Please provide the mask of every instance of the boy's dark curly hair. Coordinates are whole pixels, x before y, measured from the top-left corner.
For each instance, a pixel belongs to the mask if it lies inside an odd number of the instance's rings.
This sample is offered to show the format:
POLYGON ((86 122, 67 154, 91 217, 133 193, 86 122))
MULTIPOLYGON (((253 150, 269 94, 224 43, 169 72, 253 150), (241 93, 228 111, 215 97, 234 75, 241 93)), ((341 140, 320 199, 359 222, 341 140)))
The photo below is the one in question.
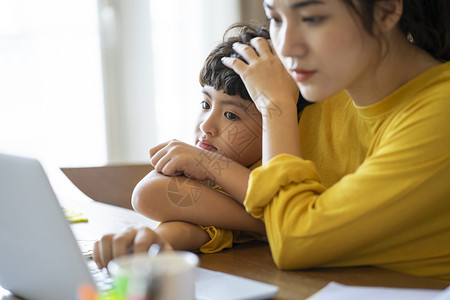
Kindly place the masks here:
POLYGON ((232 46, 236 41, 245 44, 249 44, 251 39, 257 37, 261 37, 267 39, 271 39, 268 30, 262 26, 258 26, 247 24, 238 23, 229 27, 224 34, 222 42, 213 49, 207 58, 200 72, 199 80, 202 87, 205 86, 210 86, 217 90, 222 90, 229 95, 238 95, 242 98, 248 100, 252 100, 240 76, 231 69, 222 64, 221 59, 223 57, 236 57, 246 61, 234 52, 232 46))

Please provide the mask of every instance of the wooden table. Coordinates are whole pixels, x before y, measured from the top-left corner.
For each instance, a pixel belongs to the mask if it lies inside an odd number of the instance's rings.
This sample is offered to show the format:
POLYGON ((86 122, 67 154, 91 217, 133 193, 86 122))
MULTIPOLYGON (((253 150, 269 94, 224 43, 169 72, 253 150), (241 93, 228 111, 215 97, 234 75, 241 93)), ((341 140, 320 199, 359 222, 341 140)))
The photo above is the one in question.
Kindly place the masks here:
POLYGON ((217 271, 220 271, 249 278, 276 285, 279 287, 279 293, 275 299, 306 299, 332 281, 338 282, 343 284, 363 286, 375 286, 432 289, 444 289, 448 284, 439 280, 417 277, 373 267, 329 268, 304 270, 290 271, 283 271, 278 269, 273 262, 268 244, 260 242, 254 242, 243 245, 239 245, 229 250, 213 254, 200 254, 201 267, 217 271))
MULTIPOLYGON (((275 299, 305 299, 312 295, 332 281, 348 285, 435 289, 443 289, 447 287, 448 283, 438 280, 407 275, 374 267, 329 268, 289 271, 278 270, 272 259, 269 246, 262 242, 251 242, 214 254, 200 254, 200 266, 211 270, 224 272, 279 286, 279 293, 275 299)), ((78 194, 59 196, 61 204, 70 209, 75 209, 86 215, 90 219, 88 223, 73 224, 72 228, 78 240, 90 242, 106 233, 116 232, 129 226, 148 226, 154 229, 158 223, 142 216, 131 210, 130 199, 132 191, 137 182, 151 170, 151 166, 145 165, 128 165, 126 166, 114 166, 79 168, 64 168, 63 172, 85 195, 73 187, 78 194)), ((17 298, 11 296, 5 291, 0 289, 0 300, 12 300, 17 298)))
MULTIPOLYGON (((214 254, 200 254, 200 266, 211 270, 224 272, 272 284, 279 286, 279 293, 275 299, 306 299, 332 281, 350 285, 437 289, 444 289, 448 284, 442 281, 402 274, 374 267, 330 268, 292 271, 282 271, 277 268, 272 259, 269 246, 262 242, 251 242, 214 254)), ((113 166, 86 168, 64 168, 63 172, 84 194, 70 184, 75 194, 62 192, 55 187, 62 206, 79 211, 89 219, 88 223, 73 224, 72 228, 78 240, 90 242, 106 233, 116 232, 129 226, 147 226, 154 229, 158 223, 142 216, 129 209, 131 193, 136 183, 152 169, 149 165, 129 165, 127 166, 113 166)), ((17 299, 0 288, 0 300, 13 300, 17 299)))
MULTIPOLYGON (((211 270, 220 271, 276 285, 280 288, 278 296, 274 299, 306 299, 332 281, 350 285, 396 287, 411 288, 444 289, 448 284, 443 281, 407 275, 374 267, 330 268, 290 271, 279 270, 275 265, 272 259, 269 246, 262 242, 252 242, 213 254, 200 254, 200 266, 211 270)), ((112 166, 88 168, 66 168, 62 170, 66 175, 79 189, 92 198, 103 203, 110 203, 122 207, 130 208, 130 199, 132 190, 137 182, 153 168, 148 165, 112 166), (93 180, 96 184, 92 185, 93 180), (107 188, 113 186, 113 189, 107 188)))

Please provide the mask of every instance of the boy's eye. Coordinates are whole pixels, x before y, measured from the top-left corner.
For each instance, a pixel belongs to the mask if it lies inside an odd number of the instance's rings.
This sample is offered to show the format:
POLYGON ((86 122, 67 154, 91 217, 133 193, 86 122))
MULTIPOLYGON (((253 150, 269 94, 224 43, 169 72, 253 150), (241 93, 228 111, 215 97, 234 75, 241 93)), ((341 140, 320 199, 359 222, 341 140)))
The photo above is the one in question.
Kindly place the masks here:
POLYGON ((224 114, 226 118, 230 119, 231 120, 238 120, 239 118, 238 116, 230 112, 225 112, 224 114))
POLYGON ((201 103, 202 109, 206 109, 204 110, 210 109, 210 104, 205 101, 202 101, 201 103))

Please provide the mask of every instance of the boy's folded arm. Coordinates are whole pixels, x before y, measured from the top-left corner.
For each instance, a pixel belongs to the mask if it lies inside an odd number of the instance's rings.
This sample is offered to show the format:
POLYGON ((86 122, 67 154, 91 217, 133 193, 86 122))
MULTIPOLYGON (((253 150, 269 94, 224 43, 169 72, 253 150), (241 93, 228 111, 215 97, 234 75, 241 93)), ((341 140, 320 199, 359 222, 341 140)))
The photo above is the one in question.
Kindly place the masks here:
POLYGON ((265 226, 261 221, 254 218, 247 213, 242 205, 226 194, 192 180, 183 176, 171 177, 163 175, 155 171, 152 171, 140 181, 133 191, 132 200, 133 208, 138 212, 150 218, 160 222, 177 221, 181 221, 208 226, 216 226, 222 228, 237 230, 256 232, 261 234, 265 234, 265 226))
POLYGON ((248 182, 251 171, 251 167, 250 169, 232 160, 228 160, 227 163, 219 168, 210 168, 209 171, 213 176, 214 182, 222 188, 237 202, 242 205, 245 199, 246 192, 248 187, 248 182))
POLYGON ((167 222, 161 223, 155 231, 159 235, 166 241, 170 244, 173 249, 177 250, 198 251, 203 245, 208 243, 211 239, 207 231, 204 230, 200 227, 191 223, 174 221, 175 222, 167 222))

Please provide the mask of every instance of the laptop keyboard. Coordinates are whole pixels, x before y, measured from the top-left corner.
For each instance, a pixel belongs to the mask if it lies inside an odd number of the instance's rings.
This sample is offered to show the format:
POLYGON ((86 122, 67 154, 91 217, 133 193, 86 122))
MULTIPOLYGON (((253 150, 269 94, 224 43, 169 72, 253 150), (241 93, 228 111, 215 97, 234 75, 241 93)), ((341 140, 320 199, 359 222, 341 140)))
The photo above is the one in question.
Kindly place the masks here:
POLYGON ((106 268, 100 270, 92 259, 89 259, 87 262, 88 267, 99 291, 108 291, 112 289, 113 280, 109 275, 106 269, 106 268))

